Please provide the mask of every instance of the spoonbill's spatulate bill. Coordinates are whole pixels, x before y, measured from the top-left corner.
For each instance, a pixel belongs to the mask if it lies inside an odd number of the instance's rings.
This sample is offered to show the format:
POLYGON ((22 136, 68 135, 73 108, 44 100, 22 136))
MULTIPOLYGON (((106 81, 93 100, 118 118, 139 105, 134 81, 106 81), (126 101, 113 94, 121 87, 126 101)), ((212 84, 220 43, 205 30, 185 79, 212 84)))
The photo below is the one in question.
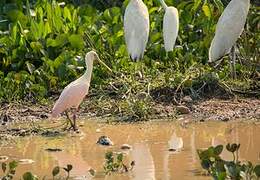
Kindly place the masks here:
POLYGON ((149 15, 148 10, 146 6, 143 2, 142 0, 130 0, 130 1, 126 8, 124 16, 124 34, 128 52, 132 60, 138 60, 142 58, 148 41, 149 31, 149 15))
POLYGON ((163 20, 163 31, 164 45, 166 52, 173 51, 173 49, 178 35, 179 25, 179 19, 178 10, 174 7, 168 7, 164 1, 165 0, 160 0, 160 2, 163 7, 165 11, 164 17, 163 20))
POLYGON ((219 19, 216 28, 215 35, 211 43, 211 45, 209 51, 209 62, 212 62, 217 60, 221 58, 225 55, 230 52, 230 50, 237 40, 241 34, 243 30, 246 20, 249 9, 250 4, 250 0, 231 0, 230 2, 225 9, 219 19))
POLYGON ((87 69, 83 75, 82 76, 65 87, 61 94, 59 98, 56 102, 52 110, 52 117, 56 117, 60 114, 69 109, 72 108, 74 109, 73 114, 73 123, 69 118, 72 127, 75 131, 77 129, 76 126, 76 113, 80 105, 84 98, 88 93, 89 88, 90 84, 93 67, 93 61, 96 60, 100 63, 104 65, 108 70, 112 72, 112 70, 101 61, 98 56, 96 52, 92 51, 91 51, 87 53, 85 57, 85 61, 87 69))

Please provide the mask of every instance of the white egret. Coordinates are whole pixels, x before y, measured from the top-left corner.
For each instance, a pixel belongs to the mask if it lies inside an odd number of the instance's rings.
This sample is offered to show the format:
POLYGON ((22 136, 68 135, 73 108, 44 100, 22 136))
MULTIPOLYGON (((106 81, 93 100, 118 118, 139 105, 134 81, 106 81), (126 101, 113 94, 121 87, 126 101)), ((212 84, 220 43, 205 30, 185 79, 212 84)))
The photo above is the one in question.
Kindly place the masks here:
MULTIPOLYGON (((209 51, 209 62, 213 62, 221 58, 230 52, 231 48, 235 45, 235 43, 243 31, 249 9, 250 4, 250 0, 231 0, 230 2, 224 10, 218 21, 216 28, 215 35, 211 43, 211 45, 209 51)), ((233 66, 235 62, 235 58, 233 58, 233 66)))
POLYGON ((76 124, 76 113, 78 110, 79 106, 83 100, 84 98, 88 93, 89 88, 90 84, 93 67, 93 63, 95 59, 96 60, 103 65, 110 71, 112 72, 112 70, 100 60, 96 52, 92 51, 91 51, 87 53, 85 57, 85 61, 87 69, 83 75, 82 76, 65 87, 61 94, 59 98, 56 102, 52 110, 52 117, 54 118, 58 116, 60 114, 65 111, 67 116, 74 131, 77 129, 76 124), (73 113, 73 123, 67 114, 67 110, 71 108, 75 109, 74 110, 73 113))
POLYGON ((174 7, 170 6, 169 8, 164 1, 165 0, 160 0, 160 2, 163 7, 165 11, 164 17, 163 20, 163 31, 164 45, 166 52, 173 51, 173 49, 178 35, 179 25, 179 19, 178 10, 174 7))
POLYGON ((130 0, 130 1, 126 8, 124 16, 124 34, 128 52, 132 60, 138 60, 142 58, 148 41, 149 33, 149 15, 148 10, 146 6, 143 2, 142 0, 130 0))

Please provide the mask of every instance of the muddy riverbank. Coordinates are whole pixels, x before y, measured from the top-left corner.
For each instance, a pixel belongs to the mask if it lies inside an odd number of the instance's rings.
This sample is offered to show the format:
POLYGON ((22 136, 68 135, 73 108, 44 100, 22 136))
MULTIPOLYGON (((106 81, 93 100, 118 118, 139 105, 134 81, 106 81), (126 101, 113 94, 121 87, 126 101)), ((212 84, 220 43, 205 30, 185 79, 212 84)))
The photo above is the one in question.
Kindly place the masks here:
MULTIPOLYGON (((192 119, 195 121, 206 121, 210 120, 225 121, 240 119, 258 121, 260 120, 260 99, 253 98, 219 99, 215 98, 211 99, 206 99, 194 101, 188 96, 183 99, 182 103, 177 105, 173 103, 155 103, 152 108, 153 110, 150 115, 150 119, 166 118, 167 119, 178 119, 182 117, 187 117, 192 119)), ((49 119, 53 101, 45 104, 38 104, 26 103, 2 103, 0 109, 0 119, 1 127, 9 123, 18 122, 28 122, 33 121, 44 120, 49 119)), ((79 118, 98 117, 110 117, 116 120, 120 121, 120 120, 124 121, 126 118, 118 114, 112 114, 108 109, 105 111, 101 111, 102 107, 93 107, 91 99, 86 99, 81 106, 79 113, 79 118)), ((128 121, 131 121, 130 117, 128 121)))

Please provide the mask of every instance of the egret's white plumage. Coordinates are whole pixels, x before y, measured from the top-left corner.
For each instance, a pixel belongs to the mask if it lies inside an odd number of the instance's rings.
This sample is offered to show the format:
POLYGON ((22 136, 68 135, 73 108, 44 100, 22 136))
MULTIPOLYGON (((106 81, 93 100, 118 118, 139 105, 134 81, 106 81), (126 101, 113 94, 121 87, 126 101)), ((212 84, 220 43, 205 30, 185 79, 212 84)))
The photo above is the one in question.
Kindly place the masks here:
POLYGON ((130 1, 126 8, 124 16, 124 34, 128 52, 132 60, 138 60, 142 58, 148 41, 149 33, 149 15, 148 10, 146 6, 143 2, 142 0, 130 0, 130 1))
MULTIPOLYGON (((93 67, 93 62, 96 58, 99 62, 103 64, 103 63, 99 58, 95 51, 91 51, 87 53, 85 57, 85 61, 87 69, 83 75, 82 76, 65 87, 61 94, 59 98, 56 102, 52 110, 52 117, 54 118, 58 116, 60 114, 68 109, 73 108, 78 109, 79 105, 80 105, 84 98, 88 93, 89 88, 90 84, 93 67)), ((73 121, 74 119, 74 125, 72 124, 75 131, 76 127, 75 122, 76 116, 74 111, 73 121)), ((104 65, 111 71, 105 64, 104 65)))
POLYGON ((160 1, 162 5, 165 10, 165 12, 163 20, 163 30, 164 46, 166 51, 168 52, 173 50, 177 38, 179 27, 179 19, 178 10, 174 7, 168 7, 164 1, 162 0, 160 0, 160 1))
POLYGON ((226 54, 230 52, 230 50, 235 43, 237 39, 238 39, 242 32, 245 24, 247 15, 249 10, 250 2, 250 0, 232 0, 227 6, 220 17, 217 24, 214 39, 213 37, 209 51, 209 62, 212 62, 217 60, 221 58, 226 54))

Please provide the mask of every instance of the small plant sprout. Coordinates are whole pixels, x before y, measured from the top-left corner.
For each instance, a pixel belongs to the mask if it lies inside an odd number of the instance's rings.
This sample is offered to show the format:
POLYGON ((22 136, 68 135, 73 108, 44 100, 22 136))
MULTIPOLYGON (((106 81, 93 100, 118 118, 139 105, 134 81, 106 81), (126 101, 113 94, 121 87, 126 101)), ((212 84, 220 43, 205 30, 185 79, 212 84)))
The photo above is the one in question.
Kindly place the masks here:
POLYGON ((57 166, 53 168, 52 172, 53 180, 55 177, 56 176, 58 175, 60 171, 60 167, 58 166, 57 166))
POLYGON ((128 171, 133 169, 134 163, 134 161, 131 162, 130 167, 126 166, 123 161, 124 157, 123 153, 114 153, 110 151, 105 154, 105 160, 104 169, 106 174, 111 174, 113 172, 128 172, 128 171))
POLYGON ((62 168, 67 172, 67 180, 70 176, 70 172, 73 168, 74 167, 70 164, 68 164, 67 167, 62 168))

